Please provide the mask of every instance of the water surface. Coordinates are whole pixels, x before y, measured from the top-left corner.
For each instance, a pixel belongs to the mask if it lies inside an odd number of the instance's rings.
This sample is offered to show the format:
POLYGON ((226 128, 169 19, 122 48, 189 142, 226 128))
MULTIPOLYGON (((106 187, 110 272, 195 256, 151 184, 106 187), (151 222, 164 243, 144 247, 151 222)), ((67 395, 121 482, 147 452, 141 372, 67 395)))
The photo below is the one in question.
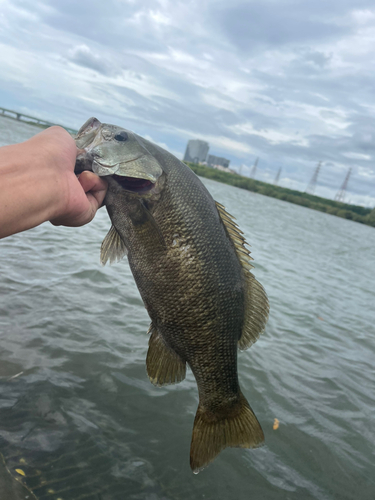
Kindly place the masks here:
MULTIPOLYGON (((250 245, 255 262, 254 273, 269 294, 271 313, 265 333, 252 348, 239 354, 240 383, 265 432, 266 446, 256 450, 229 449, 222 452, 213 464, 196 476, 189 469, 189 451, 192 427, 198 400, 196 385, 191 371, 180 385, 156 389, 148 380, 145 368, 149 320, 125 259, 112 267, 99 265, 100 244, 111 224, 104 210, 100 210, 92 223, 80 229, 57 227, 47 224, 0 241, 0 449, 13 475, 18 467, 26 473, 26 482, 39 499, 146 500, 246 499, 289 500, 374 499, 375 428, 374 424, 375 288, 375 232, 373 228, 208 180, 202 180, 214 197, 235 216, 250 245), (279 429, 273 430, 274 418, 280 421, 279 429)), ((35 127, 0 118, 0 145, 21 141, 38 131, 35 127)))

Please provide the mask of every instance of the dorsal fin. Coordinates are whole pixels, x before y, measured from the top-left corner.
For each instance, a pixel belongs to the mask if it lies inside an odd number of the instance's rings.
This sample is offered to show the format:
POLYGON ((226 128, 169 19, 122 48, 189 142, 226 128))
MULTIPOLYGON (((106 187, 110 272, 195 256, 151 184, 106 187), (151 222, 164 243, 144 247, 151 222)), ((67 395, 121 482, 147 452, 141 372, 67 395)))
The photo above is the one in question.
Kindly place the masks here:
POLYGON ((253 260, 246 246, 247 244, 242 232, 238 227, 233 217, 226 211, 224 206, 217 202, 215 202, 219 214, 227 233, 233 244, 238 258, 242 267, 245 280, 245 313, 244 324, 238 345, 241 350, 246 349, 257 340, 264 329, 268 318, 269 306, 267 295, 262 285, 256 279, 250 271, 253 267, 249 260, 253 260))
POLYGON ((125 245, 122 239, 116 229, 114 225, 112 225, 109 231, 104 239, 102 243, 101 248, 100 260, 102 265, 105 265, 109 259, 111 264, 120 260, 127 254, 127 250, 125 245))

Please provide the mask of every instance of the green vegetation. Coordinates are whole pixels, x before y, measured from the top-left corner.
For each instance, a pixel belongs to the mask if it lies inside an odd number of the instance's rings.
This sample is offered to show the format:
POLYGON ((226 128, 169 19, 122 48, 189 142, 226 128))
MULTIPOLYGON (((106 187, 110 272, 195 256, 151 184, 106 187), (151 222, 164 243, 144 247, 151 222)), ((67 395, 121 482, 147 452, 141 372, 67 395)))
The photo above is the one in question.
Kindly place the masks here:
POLYGON ((261 194, 272 197, 309 208, 365 224, 375 227, 375 209, 371 209, 353 205, 342 203, 312 195, 295 190, 288 189, 234 174, 218 170, 201 165, 190 163, 186 163, 197 175, 261 194))

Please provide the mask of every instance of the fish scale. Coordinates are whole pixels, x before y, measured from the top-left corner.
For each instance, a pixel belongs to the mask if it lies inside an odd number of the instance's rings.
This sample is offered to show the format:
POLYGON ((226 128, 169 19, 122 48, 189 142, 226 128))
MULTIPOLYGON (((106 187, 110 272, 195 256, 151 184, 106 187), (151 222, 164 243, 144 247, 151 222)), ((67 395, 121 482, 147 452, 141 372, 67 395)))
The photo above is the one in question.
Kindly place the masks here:
POLYGON ((76 137, 77 147, 82 151, 77 160, 77 172, 88 168, 108 180, 108 191, 104 202, 113 225, 102 245, 102 262, 118 260, 127 252, 130 267, 146 308, 151 319, 149 346, 146 362, 147 372, 152 383, 159 386, 183 381, 186 373, 186 363, 191 368, 198 386, 199 403, 194 423, 190 455, 190 466, 197 473, 214 459, 219 452, 227 446, 256 447, 262 444, 264 437, 261 427, 240 389, 237 370, 237 348, 245 349, 257 339, 264 328, 268 315, 268 300, 263 288, 250 272, 252 266, 244 237, 235 222, 222 205, 216 203, 198 177, 184 164, 168 152, 132 132, 113 125, 102 124, 94 118, 87 121, 76 137), (140 181, 130 183, 131 177, 140 181))

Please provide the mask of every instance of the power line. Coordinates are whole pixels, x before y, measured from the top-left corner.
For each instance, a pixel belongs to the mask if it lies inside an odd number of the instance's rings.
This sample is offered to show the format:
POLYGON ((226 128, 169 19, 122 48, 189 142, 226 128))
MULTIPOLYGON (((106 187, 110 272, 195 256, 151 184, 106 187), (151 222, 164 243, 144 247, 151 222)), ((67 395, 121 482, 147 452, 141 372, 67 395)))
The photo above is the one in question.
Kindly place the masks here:
POLYGON ((349 179, 351 174, 352 168, 350 167, 347 173, 342 185, 340 189, 337 193, 334 199, 334 200, 339 202, 343 202, 345 197, 347 187, 349 179))
POLYGON ((322 161, 319 161, 319 162, 309 183, 305 191, 305 193, 312 194, 314 194, 315 188, 316 186, 319 173, 320 170, 322 165, 322 161))
POLYGON ((277 173, 274 181, 274 185, 278 185, 279 180, 282 169, 281 167, 280 167, 277 173))
POLYGON ((250 172, 250 177, 254 179, 255 179, 256 172, 259 159, 260 158, 256 158, 255 162, 254 163, 250 172))

